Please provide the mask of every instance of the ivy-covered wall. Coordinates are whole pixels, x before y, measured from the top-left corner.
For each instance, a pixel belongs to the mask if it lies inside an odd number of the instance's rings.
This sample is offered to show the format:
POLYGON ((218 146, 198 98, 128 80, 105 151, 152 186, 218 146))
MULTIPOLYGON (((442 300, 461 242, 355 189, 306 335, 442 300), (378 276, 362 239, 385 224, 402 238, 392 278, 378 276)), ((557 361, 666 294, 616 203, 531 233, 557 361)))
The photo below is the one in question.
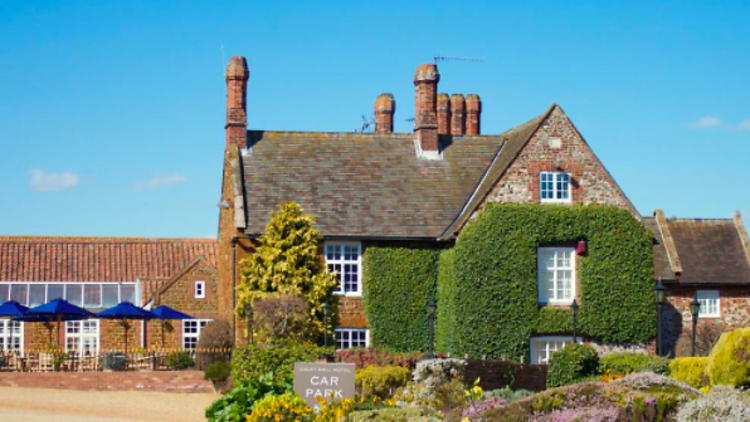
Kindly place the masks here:
POLYGON ((628 211, 613 207, 599 206, 565 206, 491 203, 464 230, 453 248, 445 252, 440 260, 438 330, 438 350, 462 356, 497 358, 528 359, 530 338, 536 334, 570 333, 572 329, 570 309, 537 305, 537 249, 541 246, 573 245, 579 240, 587 240, 588 253, 577 257, 577 285, 579 301, 578 334, 606 343, 645 342, 655 336, 655 312, 652 295, 653 273, 651 237, 643 226, 628 211))
POLYGON ((374 244, 365 246, 363 261, 363 299, 373 345, 399 351, 408 351, 427 350, 429 346, 429 320, 425 308, 427 301, 435 298, 438 272, 438 259, 442 250, 435 245, 412 245, 374 244))

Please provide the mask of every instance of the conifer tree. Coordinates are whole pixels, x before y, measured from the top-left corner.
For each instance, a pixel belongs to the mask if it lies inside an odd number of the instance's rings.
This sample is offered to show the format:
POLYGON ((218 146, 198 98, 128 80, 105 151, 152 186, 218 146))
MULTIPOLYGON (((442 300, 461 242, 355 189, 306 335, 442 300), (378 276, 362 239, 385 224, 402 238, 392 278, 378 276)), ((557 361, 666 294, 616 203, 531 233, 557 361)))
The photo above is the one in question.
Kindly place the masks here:
POLYGON ((321 246, 322 236, 314 227, 314 217, 305 214, 302 207, 292 202, 281 204, 280 209, 272 215, 264 234, 258 238, 258 243, 254 253, 240 262, 242 277, 241 284, 237 287, 238 299, 237 313, 243 316, 245 304, 251 304, 258 299, 283 296, 299 296, 306 302, 313 336, 322 335, 324 330, 323 305, 326 299, 339 282, 336 275, 328 272, 321 258, 321 246))

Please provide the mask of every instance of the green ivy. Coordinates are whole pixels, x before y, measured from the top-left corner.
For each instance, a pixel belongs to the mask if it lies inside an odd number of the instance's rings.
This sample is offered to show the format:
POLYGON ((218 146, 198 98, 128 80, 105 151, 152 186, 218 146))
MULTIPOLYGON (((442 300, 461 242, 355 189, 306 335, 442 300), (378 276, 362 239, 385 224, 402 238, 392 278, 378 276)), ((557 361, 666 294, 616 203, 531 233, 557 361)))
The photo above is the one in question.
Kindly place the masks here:
POLYGON ((440 265, 438 350, 461 356, 521 359, 528 356, 530 338, 537 334, 571 333, 572 329, 570 309, 539 306, 537 299, 537 249, 542 246, 573 245, 580 240, 587 240, 588 254, 577 257, 577 277, 580 306, 578 313, 578 333, 604 343, 645 342, 655 335, 655 312, 652 295, 653 279, 652 238, 643 225, 626 210, 605 206, 564 206, 490 203, 464 230, 452 250, 444 252, 440 265))
POLYGON ((363 258, 363 300, 371 332, 371 339, 374 345, 398 351, 423 351, 429 348, 429 318, 424 308, 429 299, 435 299, 438 271, 438 260, 441 249, 431 246, 394 246, 389 244, 367 245, 363 258))

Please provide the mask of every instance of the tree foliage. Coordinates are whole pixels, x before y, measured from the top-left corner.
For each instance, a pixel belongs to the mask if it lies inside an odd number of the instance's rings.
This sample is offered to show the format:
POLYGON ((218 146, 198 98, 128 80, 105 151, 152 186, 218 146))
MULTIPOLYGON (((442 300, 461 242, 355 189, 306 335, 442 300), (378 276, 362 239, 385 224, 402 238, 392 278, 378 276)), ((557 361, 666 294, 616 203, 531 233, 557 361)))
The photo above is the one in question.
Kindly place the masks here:
POLYGON ((243 317, 245 304, 252 304, 255 300, 281 296, 299 296, 305 300, 310 321, 310 328, 315 335, 321 335, 324 329, 323 316, 323 303, 338 282, 335 274, 328 273, 321 259, 321 234, 313 227, 314 221, 312 216, 306 215, 301 207, 294 203, 283 203, 278 211, 273 214, 263 235, 259 237, 255 253, 241 261, 242 282, 238 287, 238 306, 236 312, 243 317))

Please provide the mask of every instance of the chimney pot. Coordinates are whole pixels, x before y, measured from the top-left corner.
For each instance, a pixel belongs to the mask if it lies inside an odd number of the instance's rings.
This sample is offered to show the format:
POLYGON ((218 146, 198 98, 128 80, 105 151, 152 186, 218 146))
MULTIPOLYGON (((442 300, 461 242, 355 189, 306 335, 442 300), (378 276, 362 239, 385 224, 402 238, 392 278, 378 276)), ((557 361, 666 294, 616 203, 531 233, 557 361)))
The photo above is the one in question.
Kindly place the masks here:
POLYGON ((466 102, 464 96, 461 94, 454 94, 450 96, 451 110, 451 135, 464 135, 465 131, 466 109, 466 102))
POLYGON ((450 120, 451 116, 450 111, 450 99, 448 94, 444 93, 440 93, 437 97, 437 106, 438 128, 438 133, 447 135, 450 134, 450 120))
POLYGON ((475 94, 468 94, 466 98, 466 135, 479 135, 481 132, 481 127, 480 123, 481 119, 482 104, 479 95, 475 94))
POLYGON ((226 132, 226 147, 235 146, 245 148, 247 143, 246 89, 249 76, 249 72, 245 58, 241 56, 235 56, 230 59, 225 72, 225 78, 227 86, 227 109, 225 130, 226 132))
POLYGON ((395 102, 393 94, 385 93, 378 96, 375 102, 374 109, 376 124, 376 133, 392 133, 394 129, 395 102))

